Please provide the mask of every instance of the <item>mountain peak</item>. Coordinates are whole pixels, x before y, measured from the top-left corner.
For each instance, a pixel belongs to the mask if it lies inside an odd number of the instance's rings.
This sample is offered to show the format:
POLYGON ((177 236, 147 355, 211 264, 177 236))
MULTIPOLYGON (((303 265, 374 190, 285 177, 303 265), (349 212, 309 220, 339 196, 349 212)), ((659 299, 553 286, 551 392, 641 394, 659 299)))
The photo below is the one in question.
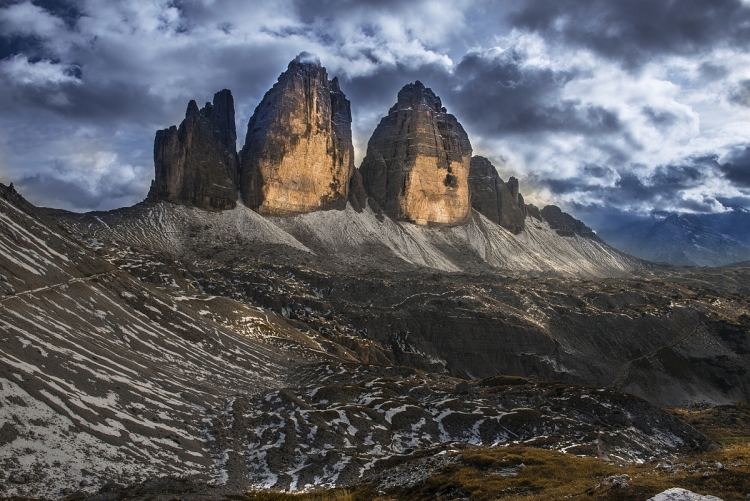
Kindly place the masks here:
POLYGON ((397 102, 382 119, 368 143, 367 153, 360 168, 366 191, 390 217, 425 225, 430 224, 453 225, 465 222, 471 216, 471 207, 468 178, 472 149, 467 134, 454 116, 446 113, 439 98, 420 82, 416 82, 403 87, 398 93, 397 102))
POLYGON ((240 188, 244 203, 262 214, 285 215, 304 213, 325 209, 345 207, 354 170, 350 104, 341 90, 337 79, 328 80, 326 70, 314 54, 303 52, 290 63, 287 71, 281 74, 276 84, 266 94, 249 121, 247 134, 241 157, 240 188))
POLYGON ((432 111, 441 112, 447 111, 442 106, 441 99, 435 95, 432 89, 425 87, 423 83, 418 80, 413 83, 405 85, 399 92, 397 96, 397 102, 395 106, 391 108, 390 112, 392 113, 399 110, 420 107, 424 107, 432 111))
POLYGON ((228 209, 234 207, 237 199, 236 177, 238 161, 236 150, 236 136, 234 102, 230 90, 224 89, 214 95, 213 103, 207 103, 203 109, 199 109, 195 100, 188 102, 185 118, 178 128, 174 126, 157 132, 154 144, 155 177, 148 195, 149 200, 166 200, 178 203, 185 203, 206 209, 228 209))
POLYGON ((316 54, 305 51, 303 51, 295 57, 295 58, 291 63, 290 61, 290 66, 294 64, 301 65, 308 65, 317 67, 321 67, 321 60, 316 54))

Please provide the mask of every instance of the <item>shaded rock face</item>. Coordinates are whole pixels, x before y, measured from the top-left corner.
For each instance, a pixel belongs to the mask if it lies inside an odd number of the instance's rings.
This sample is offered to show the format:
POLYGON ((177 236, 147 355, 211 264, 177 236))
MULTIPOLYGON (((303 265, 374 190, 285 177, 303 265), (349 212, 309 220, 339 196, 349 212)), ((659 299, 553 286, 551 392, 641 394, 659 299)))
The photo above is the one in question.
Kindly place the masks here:
POLYGON ((469 176, 469 184, 471 195, 471 202, 472 208, 494 222, 499 224, 515 234, 519 233, 525 228, 526 206, 518 189, 519 185, 517 179, 511 176, 508 183, 504 183, 489 160, 480 156, 471 157, 469 176))
POLYGON ((381 121, 369 141, 367 152, 360 169, 366 191, 389 217, 424 224, 440 224, 449 225, 461 223, 470 216, 471 208, 468 178, 472 150, 467 134, 453 115, 447 113, 440 100, 432 91, 418 81, 402 88, 398 95, 398 102, 381 121))
POLYGON ((541 221, 543 220, 540 209, 534 205, 532 204, 526 204, 524 207, 525 210, 527 215, 541 221))
POLYGON ((175 126, 156 132, 154 147, 155 176, 147 199, 190 204, 205 209, 230 209, 235 207, 237 198, 237 182, 238 158, 236 150, 236 132, 233 96, 230 91, 225 89, 215 94, 213 103, 207 103, 200 111, 195 101, 190 101, 184 119, 179 128, 175 126))
POLYGON ((559 235, 571 237, 577 235, 599 241, 600 239, 592 229, 588 227, 581 221, 574 218, 570 215, 564 212, 557 206, 550 205, 545 207, 541 211, 541 216, 559 235))
POLYGON ((241 153, 240 190, 244 203, 263 215, 288 215, 319 210, 345 207, 354 170, 350 103, 341 91, 337 77, 329 82, 326 70, 314 55, 303 53, 288 65, 287 71, 281 74, 276 84, 266 94, 249 121, 245 145, 241 153))

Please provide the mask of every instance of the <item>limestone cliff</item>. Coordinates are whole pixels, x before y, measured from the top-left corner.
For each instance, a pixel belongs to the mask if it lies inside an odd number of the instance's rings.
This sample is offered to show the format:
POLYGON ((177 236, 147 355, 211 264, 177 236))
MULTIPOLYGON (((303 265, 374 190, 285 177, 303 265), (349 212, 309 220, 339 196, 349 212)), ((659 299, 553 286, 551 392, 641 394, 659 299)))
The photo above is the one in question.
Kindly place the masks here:
POLYGON ((314 55, 303 53, 288 65, 287 71, 281 74, 276 84, 266 94, 249 121, 245 145, 241 153, 240 188, 243 201, 261 214, 284 215, 311 212, 316 210, 345 207, 354 170, 350 103, 340 89, 337 77, 329 82, 326 70, 314 55))
POLYGON ((519 185, 516 178, 511 177, 507 183, 503 182, 495 168, 488 159, 480 156, 473 156, 471 160, 469 176, 469 182, 472 208, 515 234, 520 233, 525 227, 526 207, 522 196, 519 192, 519 185))
POLYGON ((471 210, 468 177, 472 150, 467 134, 453 115, 447 113, 440 100, 432 91, 418 81, 402 88, 398 95, 397 103, 380 122, 369 141, 366 155, 360 168, 366 191, 388 216, 421 224, 440 224, 451 225, 463 222, 470 216, 471 210))
POLYGON ((234 102, 231 92, 225 89, 215 94, 213 103, 207 103, 200 111, 195 101, 189 102, 185 118, 178 128, 174 126, 157 132, 154 145, 155 178, 148 195, 148 200, 167 200, 173 202, 190 204, 205 209, 230 209, 235 206, 237 198, 237 181, 238 157, 236 151, 236 136, 234 102))

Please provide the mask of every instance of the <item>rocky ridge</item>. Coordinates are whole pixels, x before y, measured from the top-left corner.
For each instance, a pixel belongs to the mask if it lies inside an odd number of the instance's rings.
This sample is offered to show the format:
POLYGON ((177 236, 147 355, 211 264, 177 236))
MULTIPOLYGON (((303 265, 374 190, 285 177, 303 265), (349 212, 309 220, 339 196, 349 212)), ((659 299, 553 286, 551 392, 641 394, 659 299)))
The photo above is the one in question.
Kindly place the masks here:
POLYGON ((287 215, 334 208, 342 209, 346 204, 354 169, 350 104, 341 90, 337 77, 329 81, 326 70, 317 57, 303 52, 289 64, 287 71, 281 74, 276 84, 268 91, 250 119, 245 144, 241 153, 240 189, 244 203, 263 215, 287 215))
POLYGON ((442 105, 440 98, 420 82, 404 86, 398 94, 397 102, 380 122, 369 141, 366 155, 360 167, 365 190, 388 216, 394 219, 410 221, 422 225, 431 224, 454 225, 468 221, 471 211, 468 177, 472 149, 467 135, 460 123, 442 105))
POLYGON ((594 231, 579 220, 564 212, 559 207, 552 205, 544 207, 540 213, 541 217, 560 235, 566 237, 570 237, 577 235, 582 237, 601 241, 594 231))
POLYGON ((148 195, 148 199, 190 204, 200 208, 224 210, 234 208, 237 200, 237 181, 238 157, 236 151, 236 136, 234 102, 231 92, 226 89, 215 94, 213 103, 207 103, 200 111, 195 101, 189 101, 185 118, 178 128, 174 126, 157 132, 154 144, 155 177, 148 195))
POLYGON ((750 211, 738 207, 721 213, 707 214, 685 214, 655 215, 620 222, 615 218, 598 228, 598 234, 606 242, 635 256, 657 262, 664 262, 676 265, 701 266, 721 266, 750 260, 750 211))

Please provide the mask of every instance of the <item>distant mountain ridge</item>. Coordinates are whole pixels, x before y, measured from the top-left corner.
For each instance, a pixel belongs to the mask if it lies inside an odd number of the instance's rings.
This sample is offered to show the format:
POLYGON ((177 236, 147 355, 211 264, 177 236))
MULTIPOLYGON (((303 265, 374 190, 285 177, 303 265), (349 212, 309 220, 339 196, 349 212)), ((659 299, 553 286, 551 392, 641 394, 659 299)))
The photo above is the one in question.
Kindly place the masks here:
POLYGON ((677 265, 704 266, 722 266, 750 260, 750 211, 742 208, 736 208, 722 213, 704 214, 672 214, 662 218, 651 217, 599 229, 597 233, 604 241, 622 251, 646 260, 677 265))

